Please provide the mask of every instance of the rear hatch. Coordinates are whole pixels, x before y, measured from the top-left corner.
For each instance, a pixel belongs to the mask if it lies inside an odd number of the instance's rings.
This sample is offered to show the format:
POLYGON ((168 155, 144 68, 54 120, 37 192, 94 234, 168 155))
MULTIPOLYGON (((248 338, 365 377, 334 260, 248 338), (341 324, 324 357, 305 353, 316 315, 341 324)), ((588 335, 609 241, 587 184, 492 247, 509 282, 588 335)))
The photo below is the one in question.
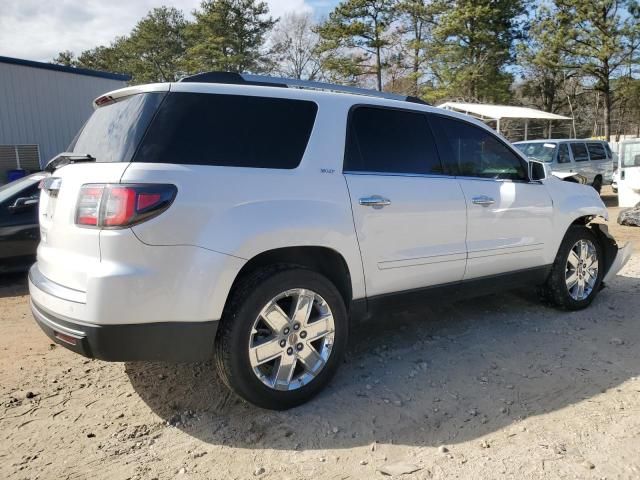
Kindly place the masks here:
POLYGON ((123 89, 106 95, 96 100, 97 107, 68 149, 69 153, 73 153, 77 163, 70 163, 56 169, 42 186, 39 217, 41 232, 41 241, 38 250, 38 265, 41 273, 51 280, 69 288, 86 291, 88 274, 100 261, 99 228, 76 225, 76 212, 80 190, 83 185, 94 184, 119 183, 169 85, 165 84, 123 89))

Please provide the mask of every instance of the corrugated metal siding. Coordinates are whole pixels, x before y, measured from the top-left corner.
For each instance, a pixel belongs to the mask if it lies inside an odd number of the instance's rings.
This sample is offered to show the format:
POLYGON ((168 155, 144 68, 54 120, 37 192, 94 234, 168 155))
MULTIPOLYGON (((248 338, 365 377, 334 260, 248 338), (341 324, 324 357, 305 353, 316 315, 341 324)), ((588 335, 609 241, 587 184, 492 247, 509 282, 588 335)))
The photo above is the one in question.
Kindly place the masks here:
POLYGON ((8 171, 16 169, 22 169, 32 173, 40 170, 40 157, 38 145, 0 145, 0 184, 4 183, 7 179, 7 175, 8 171))
POLYGON ((0 63, 0 145, 11 145, 30 144, 39 146, 41 163, 44 164, 59 152, 64 151, 92 111, 91 101, 103 93, 126 86, 126 83, 122 81, 48 70, 24 66, 0 63))

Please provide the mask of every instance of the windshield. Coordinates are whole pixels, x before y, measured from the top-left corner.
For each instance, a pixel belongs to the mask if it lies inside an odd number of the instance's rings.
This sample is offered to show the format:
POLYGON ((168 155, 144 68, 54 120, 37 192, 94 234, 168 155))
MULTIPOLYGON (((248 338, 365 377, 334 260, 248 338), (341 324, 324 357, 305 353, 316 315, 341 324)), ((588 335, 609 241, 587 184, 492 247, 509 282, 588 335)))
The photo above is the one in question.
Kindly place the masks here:
POLYGON ((532 143, 521 143, 515 144, 515 147, 528 157, 545 162, 552 162, 557 148, 557 143, 530 142, 532 143))
POLYGON ((41 180, 47 176, 43 174, 34 174, 29 176, 18 179, 5 185, 0 187, 0 203, 1 203, 33 185, 37 183, 41 180))
POLYGON ((129 162, 133 155, 153 116, 165 93, 144 93, 121 98, 117 102, 97 108, 86 123, 70 147, 68 151, 81 155, 90 155, 96 158, 96 162, 129 162))
POLYGON ((622 146, 621 159, 621 163, 623 168, 634 167, 640 167, 640 142, 635 142, 633 143, 623 143, 622 146))

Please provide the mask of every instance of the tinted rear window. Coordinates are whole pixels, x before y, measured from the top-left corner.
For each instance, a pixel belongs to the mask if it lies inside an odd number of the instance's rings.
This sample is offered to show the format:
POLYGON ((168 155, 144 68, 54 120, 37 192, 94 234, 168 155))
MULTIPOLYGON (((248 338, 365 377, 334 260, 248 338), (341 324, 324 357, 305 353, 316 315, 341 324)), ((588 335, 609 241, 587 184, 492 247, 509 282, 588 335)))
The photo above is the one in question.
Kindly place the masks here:
POLYGON ((173 92, 168 94, 151 125, 134 160, 139 162, 291 169, 299 165, 307 145, 317 113, 317 105, 313 102, 287 99, 228 95, 173 92))
POLYGON ((121 99, 115 103, 103 106, 95 110, 67 150, 81 155, 89 154, 96 158, 96 162, 130 162, 133 155, 165 93, 147 93, 128 96, 121 99))
POLYGON ((426 116, 420 113, 392 109, 369 107, 357 107, 350 115, 344 166, 344 171, 361 171, 387 173, 442 174, 442 169, 433 137, 426 116))

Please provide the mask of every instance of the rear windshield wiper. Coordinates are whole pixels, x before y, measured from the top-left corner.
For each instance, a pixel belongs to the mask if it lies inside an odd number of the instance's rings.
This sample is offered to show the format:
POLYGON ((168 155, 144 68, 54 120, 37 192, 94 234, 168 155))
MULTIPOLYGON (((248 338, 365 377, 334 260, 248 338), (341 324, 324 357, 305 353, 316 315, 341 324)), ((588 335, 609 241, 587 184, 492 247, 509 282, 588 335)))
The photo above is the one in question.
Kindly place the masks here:
POLYGON ((95 162, 97 159, 89 154, 82 155, 76 154, 72 152, 62 152, 50 160, 47 164, 44 170, 48 172, 54 172, 58 168, 72 163, 89 162, 95 162))

